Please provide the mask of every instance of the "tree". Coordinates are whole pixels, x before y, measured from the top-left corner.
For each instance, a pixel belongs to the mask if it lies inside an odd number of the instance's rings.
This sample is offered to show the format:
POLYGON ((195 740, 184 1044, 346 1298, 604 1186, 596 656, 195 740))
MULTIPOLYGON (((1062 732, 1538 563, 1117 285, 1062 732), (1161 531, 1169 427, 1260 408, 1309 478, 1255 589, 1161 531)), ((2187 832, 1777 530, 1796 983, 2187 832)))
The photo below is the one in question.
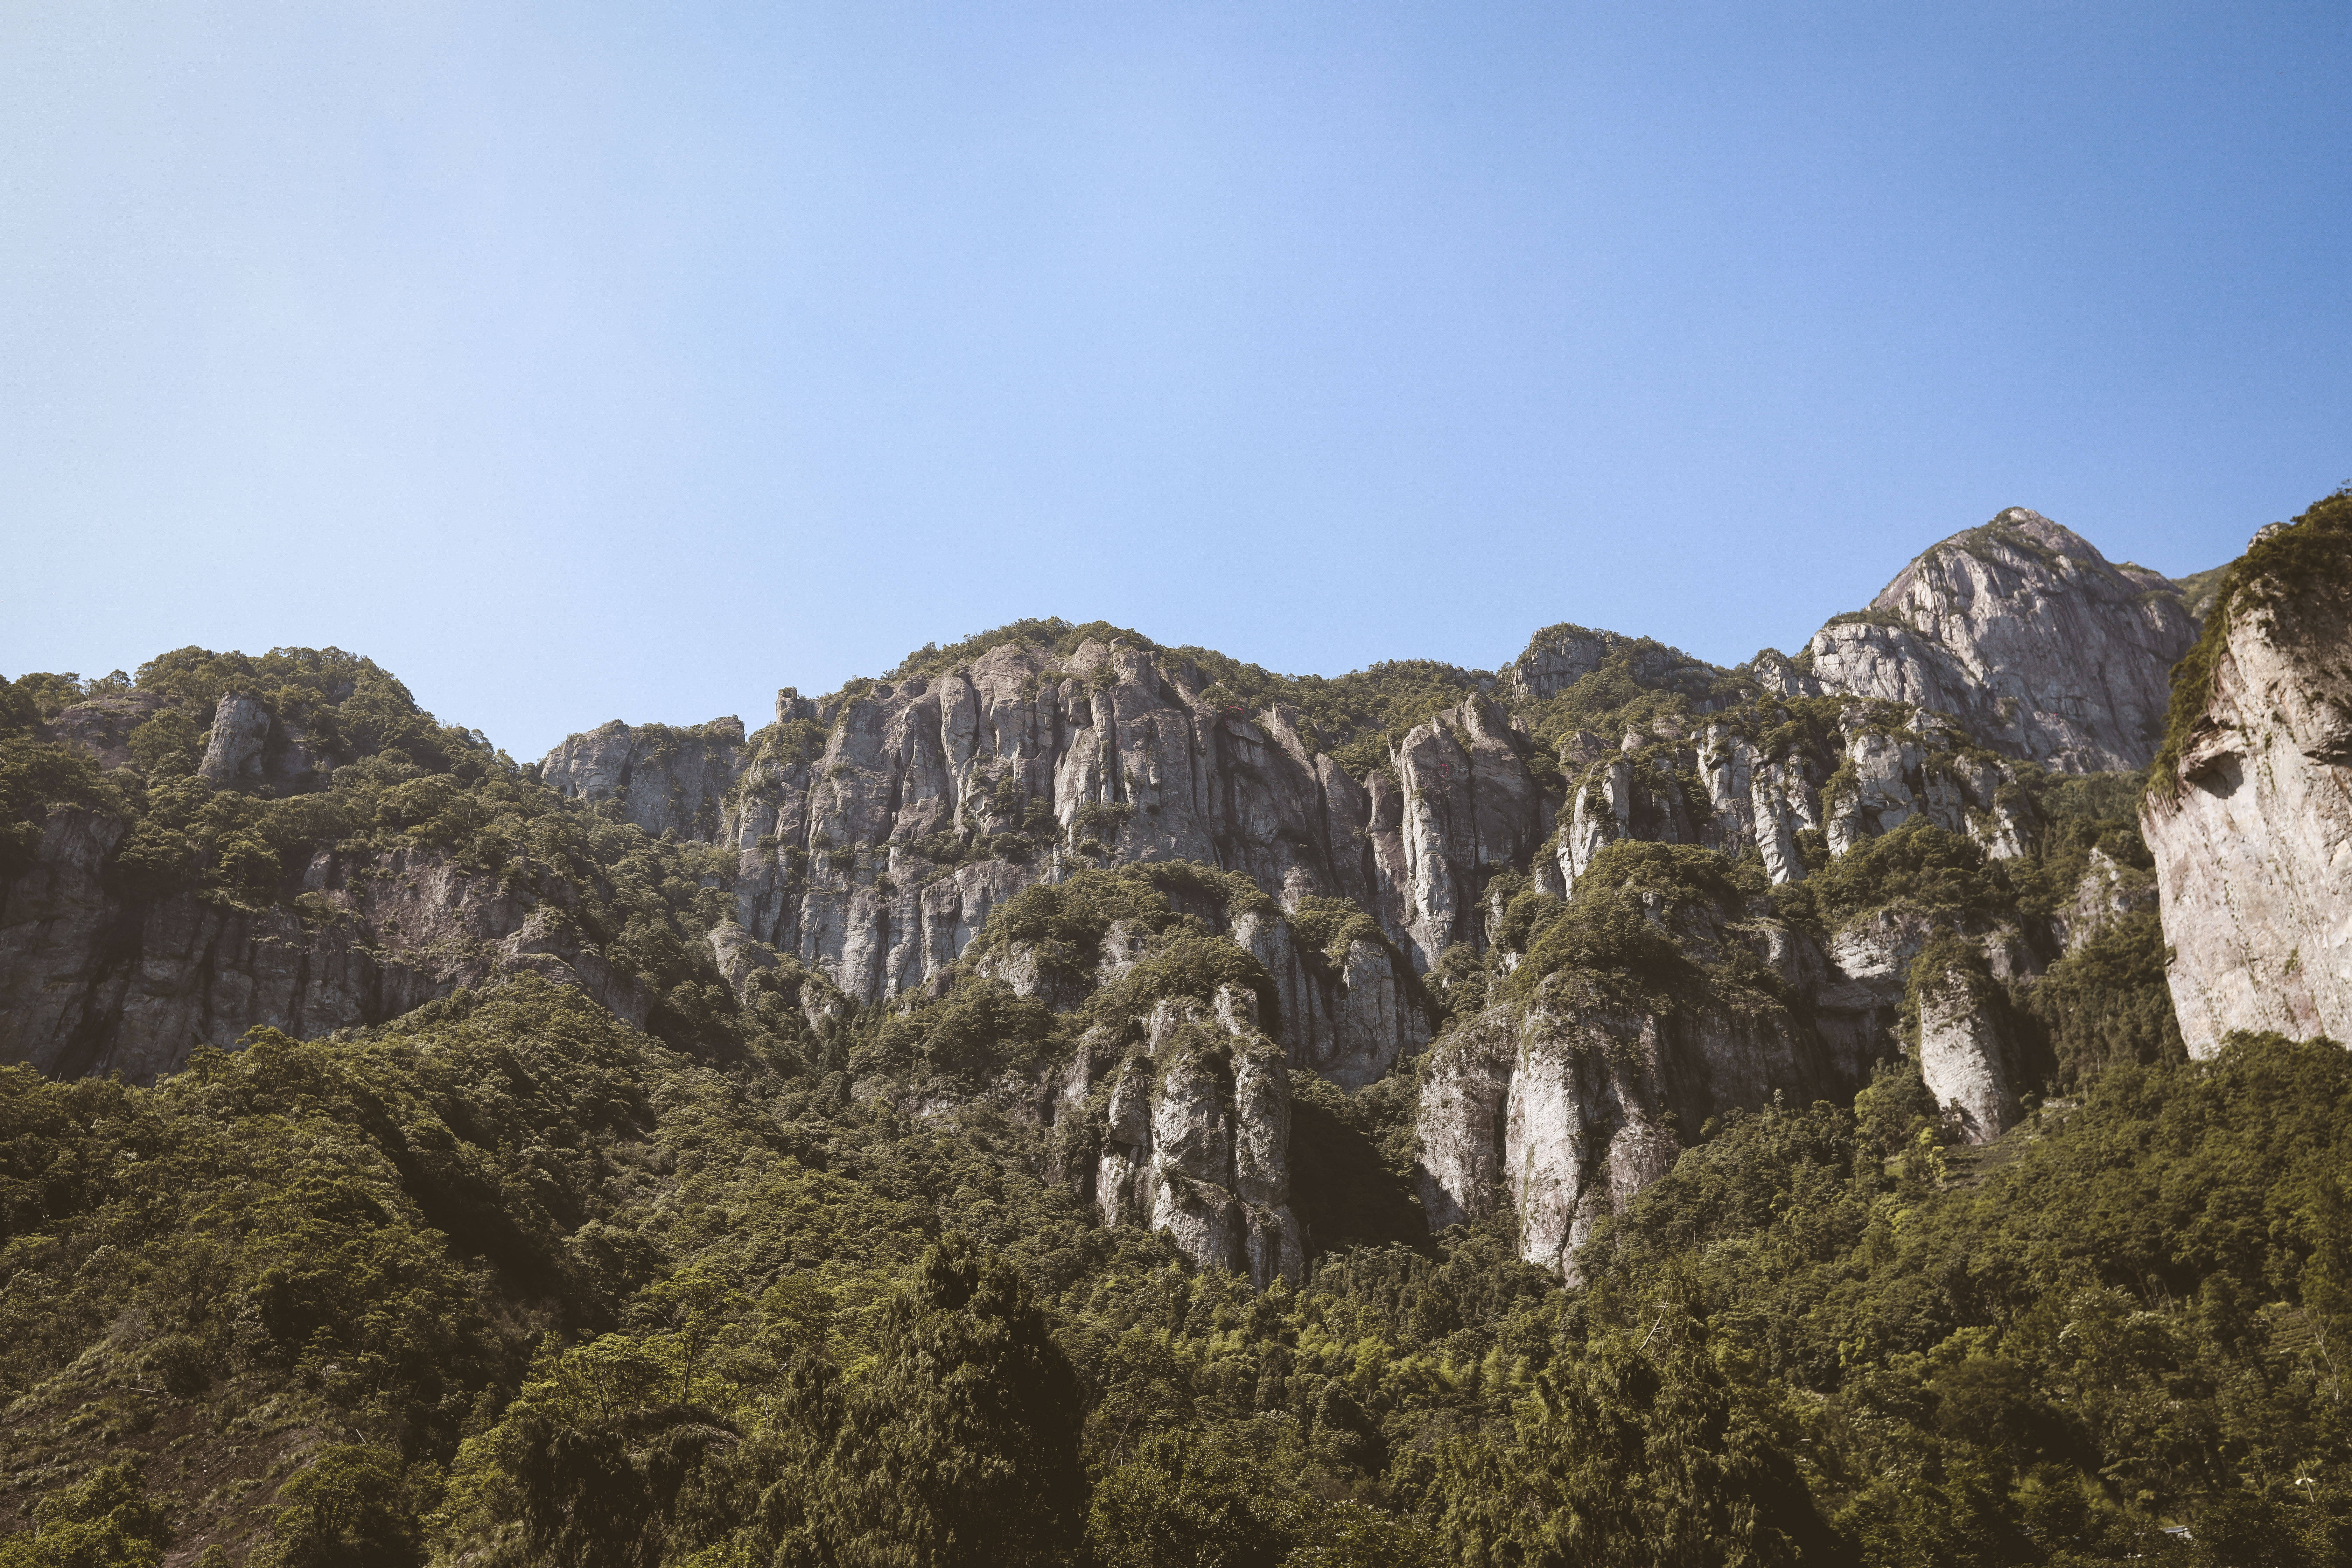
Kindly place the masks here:
POLYGON ((364 1445, 347 1445, 322 1449, 310 1468, 291 1479, 281 1490, 273 1542, 253 1559, 259 1568, 413 1568, 422 1561, 419 1533, 405 1494, 404 1469, 399 1456, 386 1449, 364 1445))
POLYGON ((1521 1404, 1510 1441, 1459 1440, 1442 1458, 1436 1489, 1444 1509, 1439 1529, 1464 1564, 1525 1563, 1529 1568, 1755 1568, 1834 1560, 1834 1538, 1815 1512, 1797 1467, 1717 1363, 1705 1322, 1661 1301, 1656 1321, 1637 1343, 1629 1332, 1610 1333, 1538 1380, 1537 1395, 1521 1404))
POLYGON ((844 1563, 908 1564, 918 1568, 1059 1563, 1077 1548, 1087 1489, 1078 1457, 1083 1415, 1076 1375, 1019 1274, 1002 1258, 952 1232, 929 1251, 911 1288, 896 1304, 877 1371, 855 1389, 824 1488, 844 1563))

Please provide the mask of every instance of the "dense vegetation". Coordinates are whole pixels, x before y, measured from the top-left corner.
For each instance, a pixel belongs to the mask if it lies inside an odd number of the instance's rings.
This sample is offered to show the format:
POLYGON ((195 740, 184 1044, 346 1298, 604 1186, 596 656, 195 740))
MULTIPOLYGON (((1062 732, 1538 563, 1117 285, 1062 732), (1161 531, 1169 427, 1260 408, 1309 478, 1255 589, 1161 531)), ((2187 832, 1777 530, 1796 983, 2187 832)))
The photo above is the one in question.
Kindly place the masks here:
POLYGON ((140 1542, 247 1523, 276 1468, 299 1457, 302 1483, 279 1493, 263 1557, 286 1563, 451 1559, 595 1563, 1063 1560, 1143 1563, 1732 1562, 1907 1563, 2112 1563, 2166 1550, 2158 1524, 2191 1515, 2216 1554, 2261 1540, 2274 1562, 2329 1563, 2352 1542, 2352 1464, 2339 1363, 2352 1319, 2352 1058, 2333 1045, 2244 1040, 2214 1063, 2115 1067, 1966 1170, 1886 1080, 1851 1111, 1825 1105, 1732 1118, 1595 1241, 1579 1292, 1513 1260, 1507 1233, 1330 1251, 1299 1290, 1190 1269, 1158 1237, 1102 1229, 1051 1173, 1045 1134, 982 1109, 910 1121, 878 1101, 834 1103, 824 1083, 711 1067, 621 1026, 574 994, 526 978, 358 1035, 306 1044, 265 1033, 152 1089, 0 1072, 0 1205, 11 1240, 5 1292, 10 1468, 47 1500, 7 1562, 141 1562, 140 1542), (102 1556, 64 1543, 114 1531, 102 1556))
MULTIPOLYGON (((1510 1215, 1431 1237, 1413 1190, 1412 1065, 1355 1093, 1293 1074, 1293 1204, 1316 1242, 1305 1283, 1265 1288, 1186 1262, 1166 1237, 1104 1226, 1070 1178, 1095 1157, 1088 1115, 1045 1123, 1033 1091, 1084 1052, 1123 1052, 1157 1003, 1248 991, 1273 1017, 1272 977, 1216 931, 1271 901, 1244 878, 1181 864, 1091 870, 1017 894, 930 994, 862 1009, 787 960, 732 988, 702 938, 726 916, 712 854, 563 801, 475 733, 437 724, 382 669, 340 652, 179 653, 101 680, 32 675, 0 688, 0 876, 22 863, 52 806, 109 813, 128 824, 109 873, 129 897, 299 910, 315 858, 424 847, 549 905, 648 1000, 646 1030, 530 973, 467 989, 382 1026, 304 1042, 265 1029, 150 1088, 0 1068, 0 1439, 13 1510, 0 1568, 463 1563, 612 1568, 1043 1563, 1148 1568, 1718 1564, 2330 1564, 2352 1558, 2352 1440, 2341 1377, 2352 1312, 2352 1057, 2332 1044, 2241 1037, 2211 1063, 2183 1057, 2152 910, 2078 909, 2086 884, 2145 893, 2135 779, 2016 773, 2013 805, 2034 841, 2021 859, 1916 819, 1832 862, 1813 835, 1806 880, 1770 886, 1754 855, 1633 841, 1605 847, 1567 900, 1511 871, 1483 886, 1486 944, 1447 952, 1421 999, 1444 1028, 1569 981, 1642 1008, 1793 1009, 1788 986, 1735 935, 1773 922, 1823 940, 1866 921, 1934 932, 1921 962, 1967 967, 2036 1068, 2034 1114, 1991 1149, 1956 1148, 1916 1074, 1891 1063, 1851 1107, 1780 1105, 1683 1130, 1678 1163, 1595 1237, 1575 1289, 1520 1261, 1510 1215), (196 777, 214 703, 231 689, 261 696, 278 763, 312 771, 283 794, 216 789, 196 777), (40 737, 72 704, 120 712, 124 768, 40 737), (1995 979, 1982 954, 2006 935, 2032 952, 2039 975, 1995 979)), ((1741 677, 1622 638, 1591 674, 1520 713, 1531 757, 1711 714, 1824 773, 1834 763, 1835 701, 1767 701, 1741 677)), ((1405 729, 1490 684, 1480 673, 1407 662, 1321 681, 1179 648, 1219 701, 1291 703, 1316 742, 1374 767, 1405 729)), ((941 671, 1010 637, 1063 651, 1121 629, 1045 620, 910 656, 891 679, 941 671)), ((1310 969, 1379 930, 1354 904, 1310 897, 1288 917, 1310 969)), ((1702 797, 1663 742, 1629 752, 1660 799, 1702 797)))
POLYGON ((459 869, 558 911, 567 942, 608 963, 645 1005, 649 1027, 664 1038, 729 1051, 790 1052, 813 1043, 803 1011, 788 1005, 803 977, 778 975, 768 1005, 745 1009, 721 980, 703 936, 730 908, 716 879, 725 858, 709 846, 655 839, 610 814, 575 809, 474 731, 438 724, 396 679, 368 660, 336 650, 279 649, 259 658, 188 648, 96 681, 37 673, 0 687, 0 877, 17 869, 37 842, 46 812, 58 805, 107 812, 129 825, 107 868, 117 889, 136 902, 186 897, 238 909, 282 905, 313 921, 332 921, 336 911, 303 886, 306 868, 321 854, 363 858, 403 848, 442 853, 459 869), (230 689, 257 696, 271 716, 272 750, 300 757, 308 771, 282 794, 217 788, 196 777, 216 703, 230 689), (124 709, 131 765, 104 771, 85 748, 40 739, 36 727, 72 704, 81 715, 111 703, 124 709))

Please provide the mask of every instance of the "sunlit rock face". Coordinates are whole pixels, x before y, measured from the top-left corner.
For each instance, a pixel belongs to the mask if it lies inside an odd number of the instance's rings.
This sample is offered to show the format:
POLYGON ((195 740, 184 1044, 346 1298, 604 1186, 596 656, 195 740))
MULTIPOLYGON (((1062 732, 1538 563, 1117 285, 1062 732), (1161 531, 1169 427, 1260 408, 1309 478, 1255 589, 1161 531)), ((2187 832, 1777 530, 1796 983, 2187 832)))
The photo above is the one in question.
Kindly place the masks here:
POLYGON ((1454 942, 1474 939, 1475 886, 1493 870, 1528 862, 1551 822, 1503 710, 1475 699, 1411 731, 1367 784, 1304 744, 1295 714, 1276 704, 1248 718, 1203 699, 1198 671, 1148 651, 1089 640, 1066 658, 1007 644, 941 676, 873 684, 824 706, 789 698, 777 725, 736 751, 614 726, 568 741, 541 765, 547 780, 583 799, 616 799, 633 820, 715 840, 733 851, 735 918, 751 939, 796 956, 860 1000, 888 998, 929 984, 964 952, 994 907, 1022 889, 1089 865, 1191 861, 1244 873, 1272 895, 1348 898, 1376 916, 1388 941, 1339 955, 1331 975, 1306 975, 1280 952, 1261 954, 1286 984, 1283 1037, 1299 1058, 1347 1082, 1374 1077, 1428 1037, 1410 979, 1454 942), (704 829, 709 802, 724 797, 716 826, 704 829))
POLYGON ((631 726, 616 721, 592 731, 569 737, 541 763, 542 781, 567 795, 593 804, 613 803, 623 817, 657 837, 667 831, 684 838, 714 838, 719 827, 727 794, 740 771, 744 733, 741 721, 729 716, 689 730, 662 725, 631 726))
POLYGON ((1304 1269, 1303 1232, 1289 1205, 1290 1099, 1284 1054, 1254 1027, 1246 1002, 1222 995, 1215 1008, 1165 1004, 1152 1016, 1145 1047, 1120 1063, 1111 1082, 1100 1156, 1092 1173, 1096 1202, 1107 1224, 1129 1223, 1164 1232, 1197 1265, 1246 1274, 1261 1288, 1278 1279, 1298 1283, 1304 1269))
POLYGON ((1819 690, 1906 703, 1952 715, 1997 751, 2071 773, 2145 767, 2155 752, 2168 703, 2168 670, 2196 639, 2197 626, 2171 581, 2138 566, 2111 564, 2086 540, 2036 512, 2012 507, 1984 526, 1952 536, 1916 558, 1857 616, 1838 618, 1815 634, 1810 645, 1810 683, 1819 690))
POLYGON ((2352 1043, 2352 501, 2340 501, 2269 539, 2259 538, 2241 569, 2244 581, 2210 641, 2210 667, 2201 673, 2184 666, 2184 680, 2197 680, 2167 775, 2155 780, 2142 807, 2142 832, 2154 857, 2173 999, 2183 1037, 2193 1055, 2212 1055, 2231 1030, 2269 1030, 2352 1043))

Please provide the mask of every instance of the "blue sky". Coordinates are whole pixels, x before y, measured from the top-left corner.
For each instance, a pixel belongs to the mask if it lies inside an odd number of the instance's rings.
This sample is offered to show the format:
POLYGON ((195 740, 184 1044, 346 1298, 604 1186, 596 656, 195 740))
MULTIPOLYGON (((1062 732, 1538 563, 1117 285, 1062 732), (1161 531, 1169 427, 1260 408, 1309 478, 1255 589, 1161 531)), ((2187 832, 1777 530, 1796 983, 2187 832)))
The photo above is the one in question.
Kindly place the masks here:
POLYGON ((528 755, 602 720, 761 719, 778 684, 822 691, 919 646, 1031 614, 1107 619, 1300 673, 1424 656, 1489 668, 1560 619, 1647 634, 1728 663, 1860 604, 1931 540, 2022 503, 2162 571, 2199 570, 2352 475, 2352 9, 2339 5, 898 5, 105 4, 24 0, 0 17, 0 537, 10 575, 0 669, 128 668, 166 647, 334 644, 376 657, 438 712, 528 755))

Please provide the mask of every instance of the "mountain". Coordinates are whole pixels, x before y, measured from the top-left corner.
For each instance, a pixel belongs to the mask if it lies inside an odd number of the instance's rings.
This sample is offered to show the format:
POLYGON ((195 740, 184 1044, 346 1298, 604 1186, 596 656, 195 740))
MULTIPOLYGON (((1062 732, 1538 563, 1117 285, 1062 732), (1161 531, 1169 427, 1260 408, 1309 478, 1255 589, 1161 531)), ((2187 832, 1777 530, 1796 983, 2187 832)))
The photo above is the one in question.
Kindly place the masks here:
POLYGON ((2165 1516, 2321 1542, 2342 1493, 2282 1515, 2253 1473, 2345 1475, 2323 1355, 2352 1254, 2332 1180, 2352 1121, 2341 1051, 2230 1033, 2339 1034, 2345 587, 2340 496, 2258 540, 2229 573, 2168 581, 2019 508, 1939 542, 1801 652, 1721 668, 1642 637, 1556 625, 1494 672, 1403 660, 1335 678, 1293 677, 1100 623, 1016 622, 814 699, 783 688, 768 723, 604 724, 527 765, 421 710, 391 673, 341 649, 173 653, 100 681, 29 674, 0 689, 0 1212, 16 1249, 0 1296, 17 1333, 1 1439, 41 1508, 21 1551, 87 1527, 188 1562, 209 1542, 320 1563, 382 1548, 382 1561, 1570 1561, 1603 1536, 1767 1562, 1979 1560, 2118 1562, 2161 1548, 2165 1516), (2158 1402, 2190 1379, 2272 1383, 2161 1441, 2094 1387, 2158 1402), (2074 1326, 2128 1310, 2174 1314, 2129 1373, 2072 1363, 2074 1326), (2205 1201, 2273 1214, 2272 1249, 2174 1248, 2205 1201), (185 1456, 203 1425, 246 1434, 208 1469, 185 1456), (1499 1497, 1544 1498, 1543 1547, 1499 1497), (2130 1304, 2157 1279, 2194 1308, 2130 1304))
POLYGON ((2196 588, 2130 563, 2112 565, 2083 537, 2030 510, 2011 507, 1980 527, 1951 536, 1915 559, 1862 611, 1832 618, 1785 669, 1781 687, 1898 701, 1954 716, 1984 745, 2068 773, 2147 767, 2163 731, 2169 669, 2197 638, 2196 588))

